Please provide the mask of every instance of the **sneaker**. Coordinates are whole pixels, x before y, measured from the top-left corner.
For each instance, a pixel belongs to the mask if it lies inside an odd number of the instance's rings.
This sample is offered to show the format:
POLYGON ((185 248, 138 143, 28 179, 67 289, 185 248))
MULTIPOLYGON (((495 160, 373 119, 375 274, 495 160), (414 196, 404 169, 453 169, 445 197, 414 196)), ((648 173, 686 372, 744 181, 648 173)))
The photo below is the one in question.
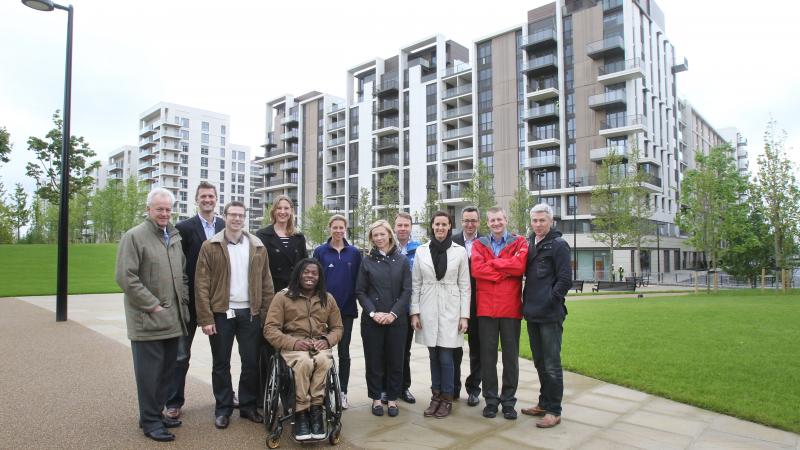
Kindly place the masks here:
POLYGON ((340 396, 340 401, 342 409, 346 409, 345 410, 349 408, 349 405, 346 392, 345 394, 343 391, 340 396))
POLYGON ((294 431, 296 441, 302 441, 311 439, 311 433, 309 425, 309 416, 307 410, 295 414, 294 431))
POLYGON ((323 439, 326 437, 322 408, 321 406, 313 405, 311 407, 311 435, 310 433, 312 439, 323 439))

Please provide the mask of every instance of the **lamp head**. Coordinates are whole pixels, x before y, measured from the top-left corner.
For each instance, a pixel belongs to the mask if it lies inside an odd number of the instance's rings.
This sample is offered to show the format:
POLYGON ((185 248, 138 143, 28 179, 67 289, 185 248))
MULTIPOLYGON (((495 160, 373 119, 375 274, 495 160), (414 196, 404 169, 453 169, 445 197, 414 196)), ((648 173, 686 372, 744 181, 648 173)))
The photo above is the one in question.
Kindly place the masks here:
POLYGON ((23 4, 33 9, 41 11, 52 11, 54 8, 54 4, 52 0, 22 0, 23 4))

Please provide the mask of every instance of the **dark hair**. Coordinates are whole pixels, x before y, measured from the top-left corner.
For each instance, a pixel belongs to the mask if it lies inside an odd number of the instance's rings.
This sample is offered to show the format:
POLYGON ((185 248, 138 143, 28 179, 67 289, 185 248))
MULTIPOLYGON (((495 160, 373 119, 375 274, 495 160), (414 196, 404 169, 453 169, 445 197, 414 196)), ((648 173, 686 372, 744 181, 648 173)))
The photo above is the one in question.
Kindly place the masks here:
POLYGON ((473 206, 467 206, 463 208, 461 212, 462 216, 464 215, 462 214, 469 212, 473 212, 477 213, 480 218, 480 213, 477 207, 473 206))
POLYGON ((217 190, 216 186, 207 181, 201 181, 198 185, 196 189, 195 200, 198 197, 200 189, 213 189, 214 191, 214 195, 217 196, 217 190))
POLYGON ((319 277, 316 289, 316 293, 320 299, 321 305, 325 308, 327 300, 327 291, 325 285, 324 273, 321 264, 315 258, 306 258, 299 261, 294 267, 290 276, 288 288, 287 296, 293 299, 299 298, 301 293, 300 284, 300 279, 303 272, 308 265, 315 265, 318 269, 319 277))
POLYGON ((452 235, 453 227, 453 220, 449 213, 440 210, 435 212, 432 216, 430 220, 430 229, 431 237, 435 236, 434 235, 433 226, 434 222, 437 217, 447 217, 450 227, 447 235, 448 237, 452 235))
POLYGON ((247 209, 243 202, 237 201, 235 200, 228 203, 224 206, 223 214, 226 215, 230 207, 242 207, 245 211, 246 213, 247 209))

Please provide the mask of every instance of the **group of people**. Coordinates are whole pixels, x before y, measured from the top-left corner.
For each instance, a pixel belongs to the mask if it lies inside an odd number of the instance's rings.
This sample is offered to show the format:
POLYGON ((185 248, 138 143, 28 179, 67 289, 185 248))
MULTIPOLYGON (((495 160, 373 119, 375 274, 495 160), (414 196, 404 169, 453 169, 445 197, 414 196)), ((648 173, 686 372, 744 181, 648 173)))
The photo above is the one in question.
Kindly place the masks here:
POLYGON ((470 372, 463 383, 469 406, 477 406, 484 395, 483 417, 494 418, 501 406, 505 419, 516 419, 516 397, 521 320, 524 316, 541 386, 537 403, 521 412, 541 418, 536 425, 545 429, 560 424, 563 379, 560 358, 562 327, 566 315, 565 296, 571 284, 570 248, 553 227, 552 209, 546 204, 535 205, 530 213, 532 233, 528 238, 508 232, 506 212, 496 206, 485 213, 490 234, 480 236, 480 212, 474 207, 463 208, 460 231, 454 234, 453 217, 440 210, 430 219, 430 240, 425 245, 411 239, 412 217, 399 212, 393 224, 381 219, 368 226, 369 250, 363 253, 346 240, 347 218, 337 214, 328 221, 329 239, 309 256, 304 236, 297 229, 292 200, 278 195, 269 211, 271 224, 254 234, 245 231, 246 206, 236 201, 225 204, 222 217, 216 217, 217 195, 215 186, 203 181, 196 190, 197 215, 172 226, 170 220, 175 197, 169 190, 156 188, 147 195, 147 220, 127 232, 119 244, 116 279, 123 291, 139 402, 139 423, 146 436, 157 441, 171 441, 176 437, 167 429, 181 425, 185 381, 196 327, 209 337, 213 359, 212 386, 215 399, 215 427, 225 429, 237 405, 243 418, 262 423, 259 411, 264 386, 258 381, 274 351, 294 370, 296 387, 294 433, 297 441, 326 437, 322 409, 326 375, 333 362, 332 347, 337 347, 342 407, 346 409, 350 367, 350 346, 353 324, 361 309, 360 329, 364 348, 366 385, 373 415, 395 417, 400 413, 397 401, 416 402, 411 390, 410 361, 412 339, 429 349, 432 396, 425 417, 446 418, 460 397, 464 334, 468 335, 470 372), (230 361, 234 338, 238 345, 242 368, 237 393, 232 387, 230 361), (499 342, 503 352, 502 388, 498 390, 497 363, 499 342))

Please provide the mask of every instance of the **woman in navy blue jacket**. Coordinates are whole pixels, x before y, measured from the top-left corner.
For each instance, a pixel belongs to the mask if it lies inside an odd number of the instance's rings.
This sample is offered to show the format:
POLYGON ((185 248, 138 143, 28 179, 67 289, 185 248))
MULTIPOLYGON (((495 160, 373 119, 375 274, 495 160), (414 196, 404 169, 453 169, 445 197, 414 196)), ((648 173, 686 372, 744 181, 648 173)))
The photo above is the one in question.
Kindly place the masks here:
POLYGON ((350 358, 349 347, 354 319, 358 316, 356 303, 355 286, 361 262, 361 252, 354 246, 349 244, 344 237, 348 225, 347 220, 343 215, 336 214, 330 218, 328 225, 330 237, 326 243, 319 246, 314 250, 313 257, 320 262, 323 268, 327 291, 334 296, 341 313, 344 329, 343 335, 337 346, 339 362, 338 371, 341 389, 341 402, 344 409, 348 408, 347 394, 350 369, 350 358))

